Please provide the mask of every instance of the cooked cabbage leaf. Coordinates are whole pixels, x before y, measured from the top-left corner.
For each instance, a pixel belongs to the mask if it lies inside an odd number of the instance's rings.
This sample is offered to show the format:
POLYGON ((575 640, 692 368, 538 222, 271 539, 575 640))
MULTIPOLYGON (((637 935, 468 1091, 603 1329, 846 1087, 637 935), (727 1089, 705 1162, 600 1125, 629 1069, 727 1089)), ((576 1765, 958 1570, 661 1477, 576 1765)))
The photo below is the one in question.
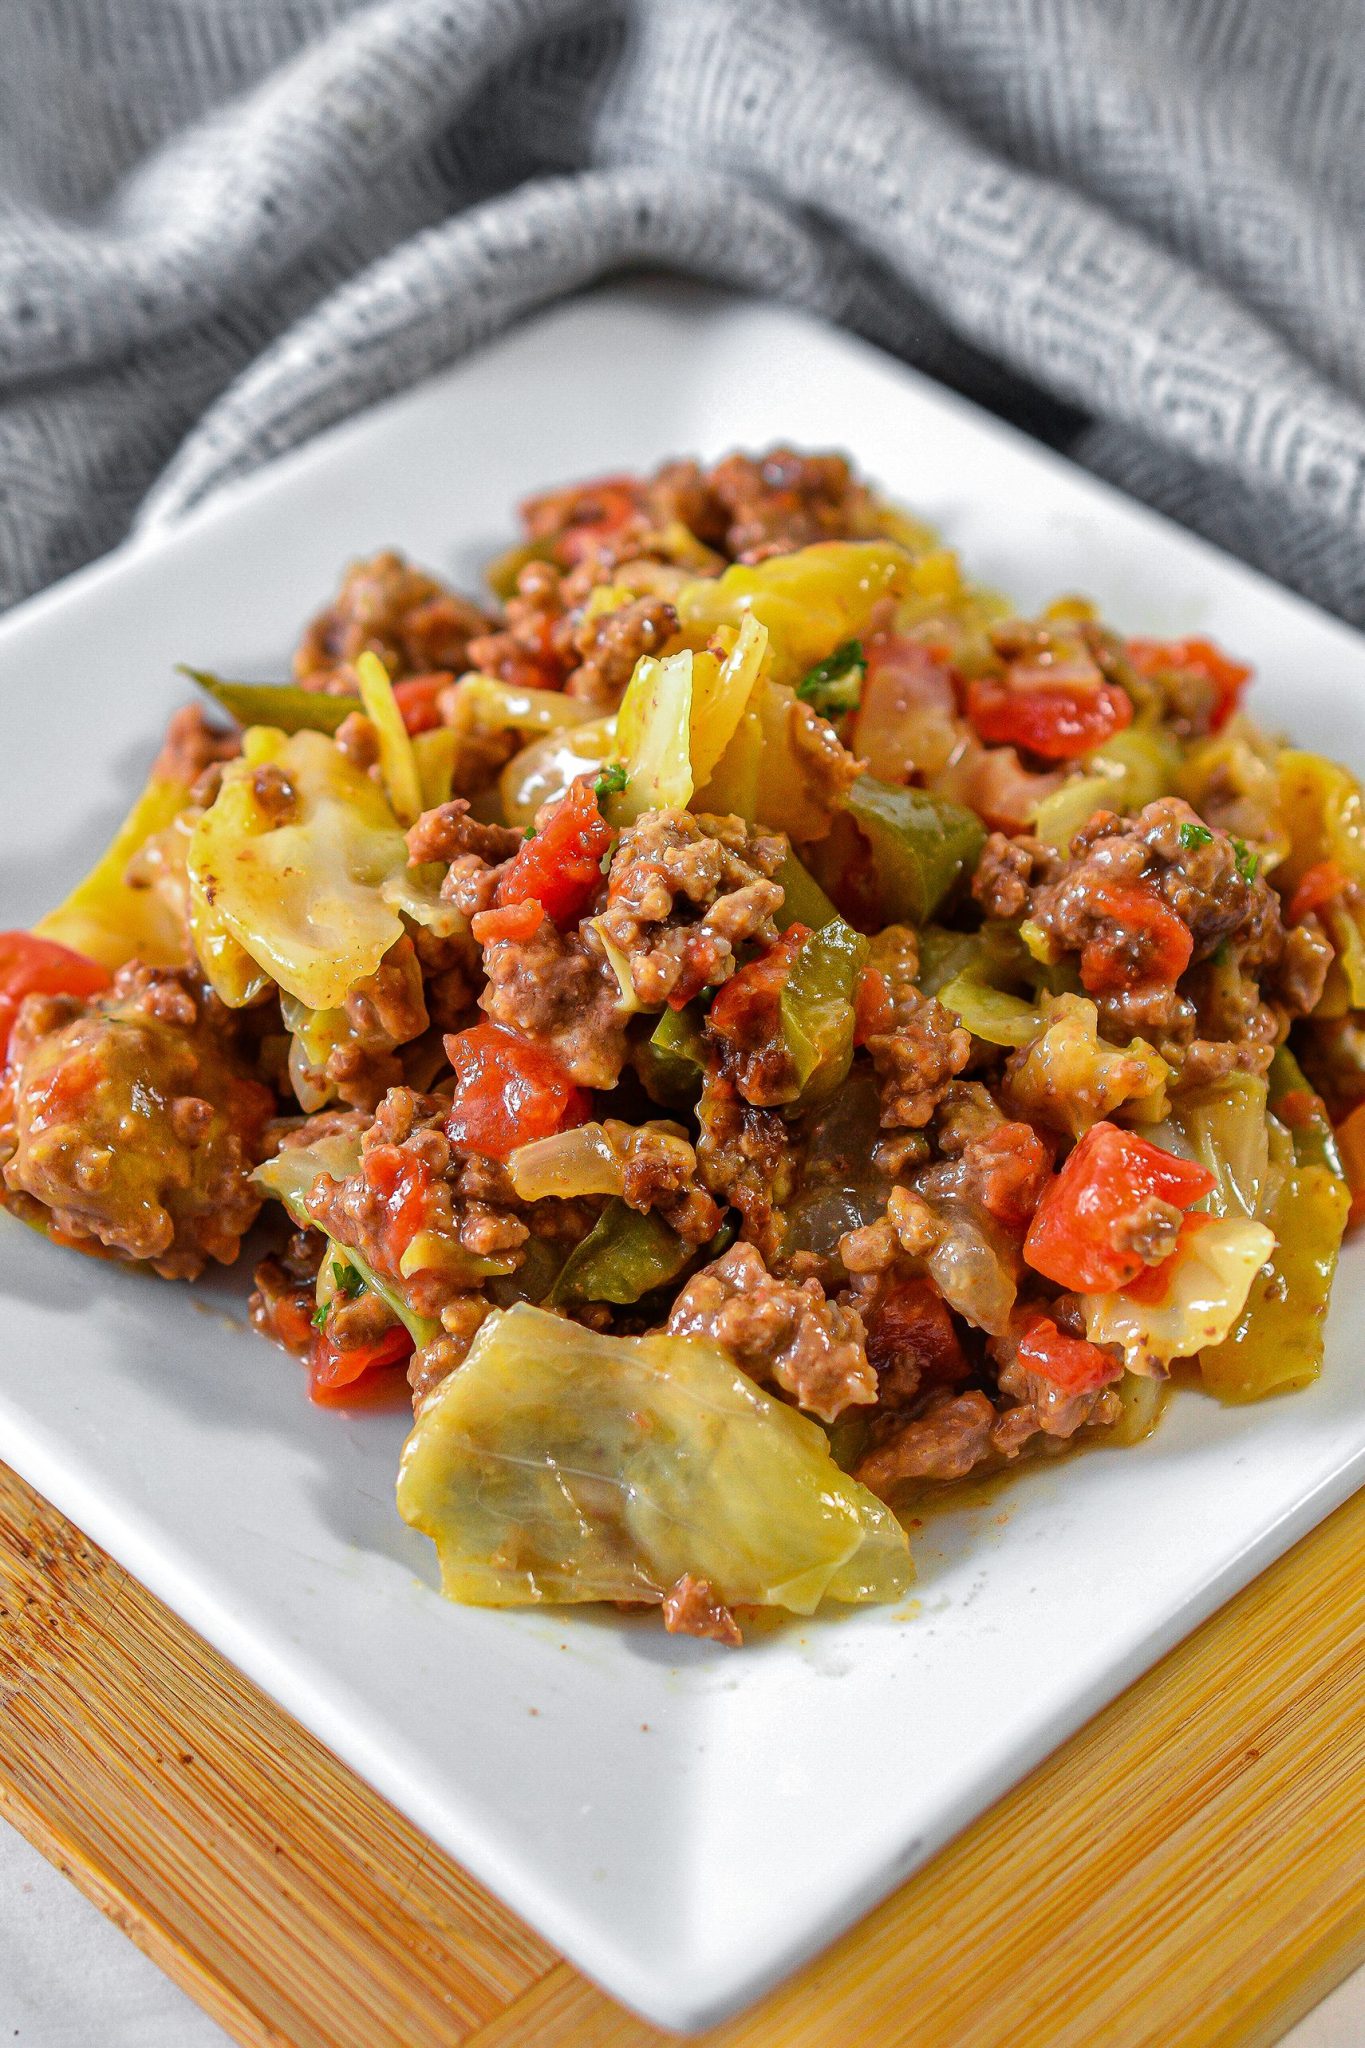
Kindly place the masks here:
POLYGON ((1216 1219, 1182 1240, 1164 1298, 1159 1303, 1139 1302, 1123 1291, 1083 1297, 1087 1337, 1094 1343, 1120 1345, 1129 1372, 1162 1376, 1173 1359, 1197 1356, 1205 1347, 1222 1344, 1242 1313, 1255 1277, 1275 1250, 1275 1235, 1265 1224, 1231 1215, 1216 1219))
MULTIPOLYGON (((62 944, 114 970, 135 958, 155 967, 186 965, 187 950, 183 919, 172 895, 155 886, 132 887, 127 878, 131 861, 158 835, 168 835, 189 801, 188 789, 180 781, 152 774, 103 855, 63 902, 32 927, 37 935, 62 944)), ((183 843, 174 846, 176 864, 183 855, 183 843)))
POLYGON ((421 778, 412 745, 385 665, 368 649, 356 659, 355 669, 363 706, 378 734, 380 772, 396 819, 406 827, 414 823, 422 808, 421 778))
POLYGON ((227 765, 218 797, 196 826, 190 846, 191 921, 196 950, 215 989, 230 1005, 249 1000, 216 941, 227 940, 267 976, 313 1011, 338 1008, 356 982, 373 972, 404 930, 398 912, 384 900, 383 884, 408 868, 405 836, 383 792, 322 734, 303 730, 291 736, 259 726, 244 734, 242 756, 227 765), (294 813, 276 823, 253 794, 253 772, 268 764, 284 773, 296 797, 294 813))
POLYGON ((690 731, 693 697, 693 655, 686 650, 660 659, 643 655, 637 663, 616 716, 616 738, 627 771, 625 787, 608 799, 606 806, 614 822, 628 823, 652 809, 686 806, 692 797, 694 785, 690 753, 690 731))
POLYGON ((465 1363, 431 1396, 405 1447, 398 1485, 399 1513, 436 1543, 447 1596, 486 1605, 613 1600, 660 1602, 684 1573, 704 1576, 724 1603, 779 1606, 806 1615, 825 1597, 851 1602, 899 1597, 913 1577, 905 1533, 886 1507, 834 1465, 824 1432, 794 1409, 765 1395, 715 1347, 695 1337, 606 1337, 524 1304, 486 1320, 465 1363))
POLYGON ((733 564, 719 576, 684 584, 675 600, 682 636, 692 648, 700 650, 719 626, 738 626, 748 614, 765 627, 771 638, 773 675, 777 682, 795 684, 837 647, 864 634, 877 606, 886 598, 901 598, 914 587, 915 558, 895 542, 875 540, 864 542, 822 542, 751 565, 733 564))

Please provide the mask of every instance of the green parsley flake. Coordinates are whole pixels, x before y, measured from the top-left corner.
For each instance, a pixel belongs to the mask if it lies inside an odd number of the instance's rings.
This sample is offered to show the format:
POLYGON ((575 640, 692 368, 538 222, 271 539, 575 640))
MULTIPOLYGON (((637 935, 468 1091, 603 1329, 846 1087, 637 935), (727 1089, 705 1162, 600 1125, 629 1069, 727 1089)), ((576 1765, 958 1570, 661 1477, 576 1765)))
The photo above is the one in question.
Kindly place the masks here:
POLYGON ((812 668, 797 687, 796 695, 824 715, 837 715, 857 710, 860 702, 861 688, 867 665, 862 643, 851 639, 837 648, 823 661, 812 668))
POLYGON ((529 826, 525 828, 523 836, 524 840, 528 842, 536 838, 537 832, 535 826, 529 826))
POLYGON ((330 1303, 318 1303, 311 1320, 314 1329, 321 1332, 325 1327, 330 1303))
POLYGON ((1181 846, 1187 849, 1194 849, 1211 843, 1213 838, 1212 830, 1202 824, 1186 821, 1181 826, 1179 836, 1181 846))
POLYGON ((355 1299, 363 1290, 365 1283, 360 1273, 350 1264, 335 1259, 332 1263, 332 1272, 337 1294, 347 1299, 355 1299))
POLYGON ((1251 884, 1256 878, 1259 867, 1259 855, 1240 838, 1234 838, 1232 842, 1235 853, 1237 874, 1245 881, 1251 884))
POLYGON ((592 787, 599 802, 608 796, 622 792, 626 787, 628 779, 628 772, 625 764, 619 760, 608 764, 595 778, 592 787))

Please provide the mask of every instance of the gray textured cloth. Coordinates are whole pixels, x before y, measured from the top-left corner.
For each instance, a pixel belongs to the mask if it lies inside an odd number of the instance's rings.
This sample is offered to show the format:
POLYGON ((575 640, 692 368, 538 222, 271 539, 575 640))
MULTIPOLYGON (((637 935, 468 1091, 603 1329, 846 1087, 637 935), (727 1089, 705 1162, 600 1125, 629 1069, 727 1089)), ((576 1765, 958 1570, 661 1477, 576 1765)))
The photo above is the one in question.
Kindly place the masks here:
POLYGON ((14 600, 112 544, 135 518, 167 518, 338 417, 419 377, 553 296, 630 265, 659 265, 770 293, 839 318, 1070 449, 1080 459, 1349 616, 1365 620, 1365 17, 1355 0, 484 0, 7 0, 0 53, 0 603, 14 600))

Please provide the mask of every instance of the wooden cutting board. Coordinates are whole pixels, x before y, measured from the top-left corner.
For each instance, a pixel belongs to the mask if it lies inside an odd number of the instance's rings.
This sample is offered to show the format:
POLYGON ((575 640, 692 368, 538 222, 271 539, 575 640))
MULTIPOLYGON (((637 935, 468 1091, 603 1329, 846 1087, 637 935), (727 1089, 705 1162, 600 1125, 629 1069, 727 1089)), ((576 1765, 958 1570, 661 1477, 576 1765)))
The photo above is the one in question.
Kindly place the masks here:
MULTIPOLYGON (((1339 1511, 1146 1676, 822 1958, 756 2009, 704 2037, 715 2048, 1196 2048, 1271 2042, 1365 1957, 1365 1493, 1339 1511)), ((241 2042, 298 2048, 639 2048, 675 2039, 625 2013, 393 1811, 2 1465, 0 1472, 0 1810, 241 2042)))

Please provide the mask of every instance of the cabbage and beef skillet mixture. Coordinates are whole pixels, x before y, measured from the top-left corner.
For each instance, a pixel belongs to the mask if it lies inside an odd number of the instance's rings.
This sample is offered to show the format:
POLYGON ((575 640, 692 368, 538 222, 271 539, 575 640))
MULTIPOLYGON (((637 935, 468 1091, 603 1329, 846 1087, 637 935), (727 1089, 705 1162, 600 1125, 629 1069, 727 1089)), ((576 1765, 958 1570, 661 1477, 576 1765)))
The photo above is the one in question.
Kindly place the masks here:
POLYGON ((60 1243, 183 1279, 235 1256, 264 1202, 278 1205, 277 1248, 257 1266, 252 1318, 308 1364, 317 1400, 351 1402, 408 1380, 417 1416, 398 1481, 400 1512, 437 1542, 447 1592, 475 1602, 657 1602, 668 1627, 738 1642, 735 1608, 895 1598, 911 1575, 897 1508, 921 1489, 1090 1440, 1132 1441, 1151 1427, 1172 1361, 1191 1361, 1217 1394, 1243 1400, 1313 1378, 1338 1246, 1365 1181, 1365 843, 1358 786, 1341 767, 1262 732, 1241 708, 1248 671, 1206 641, 1125 640, 1076 599, 1021 620, 834 456, 778 451, 556 490, 524 507, 526 541, 490 573, 500 604, 475 605, 391 553, 355 565, 303 637, 290 687, 202 682, 220 710, 179 712, 144 793, 104 861, 36 931, 0 940, 0 1169, 7 1208, 60 1243))

